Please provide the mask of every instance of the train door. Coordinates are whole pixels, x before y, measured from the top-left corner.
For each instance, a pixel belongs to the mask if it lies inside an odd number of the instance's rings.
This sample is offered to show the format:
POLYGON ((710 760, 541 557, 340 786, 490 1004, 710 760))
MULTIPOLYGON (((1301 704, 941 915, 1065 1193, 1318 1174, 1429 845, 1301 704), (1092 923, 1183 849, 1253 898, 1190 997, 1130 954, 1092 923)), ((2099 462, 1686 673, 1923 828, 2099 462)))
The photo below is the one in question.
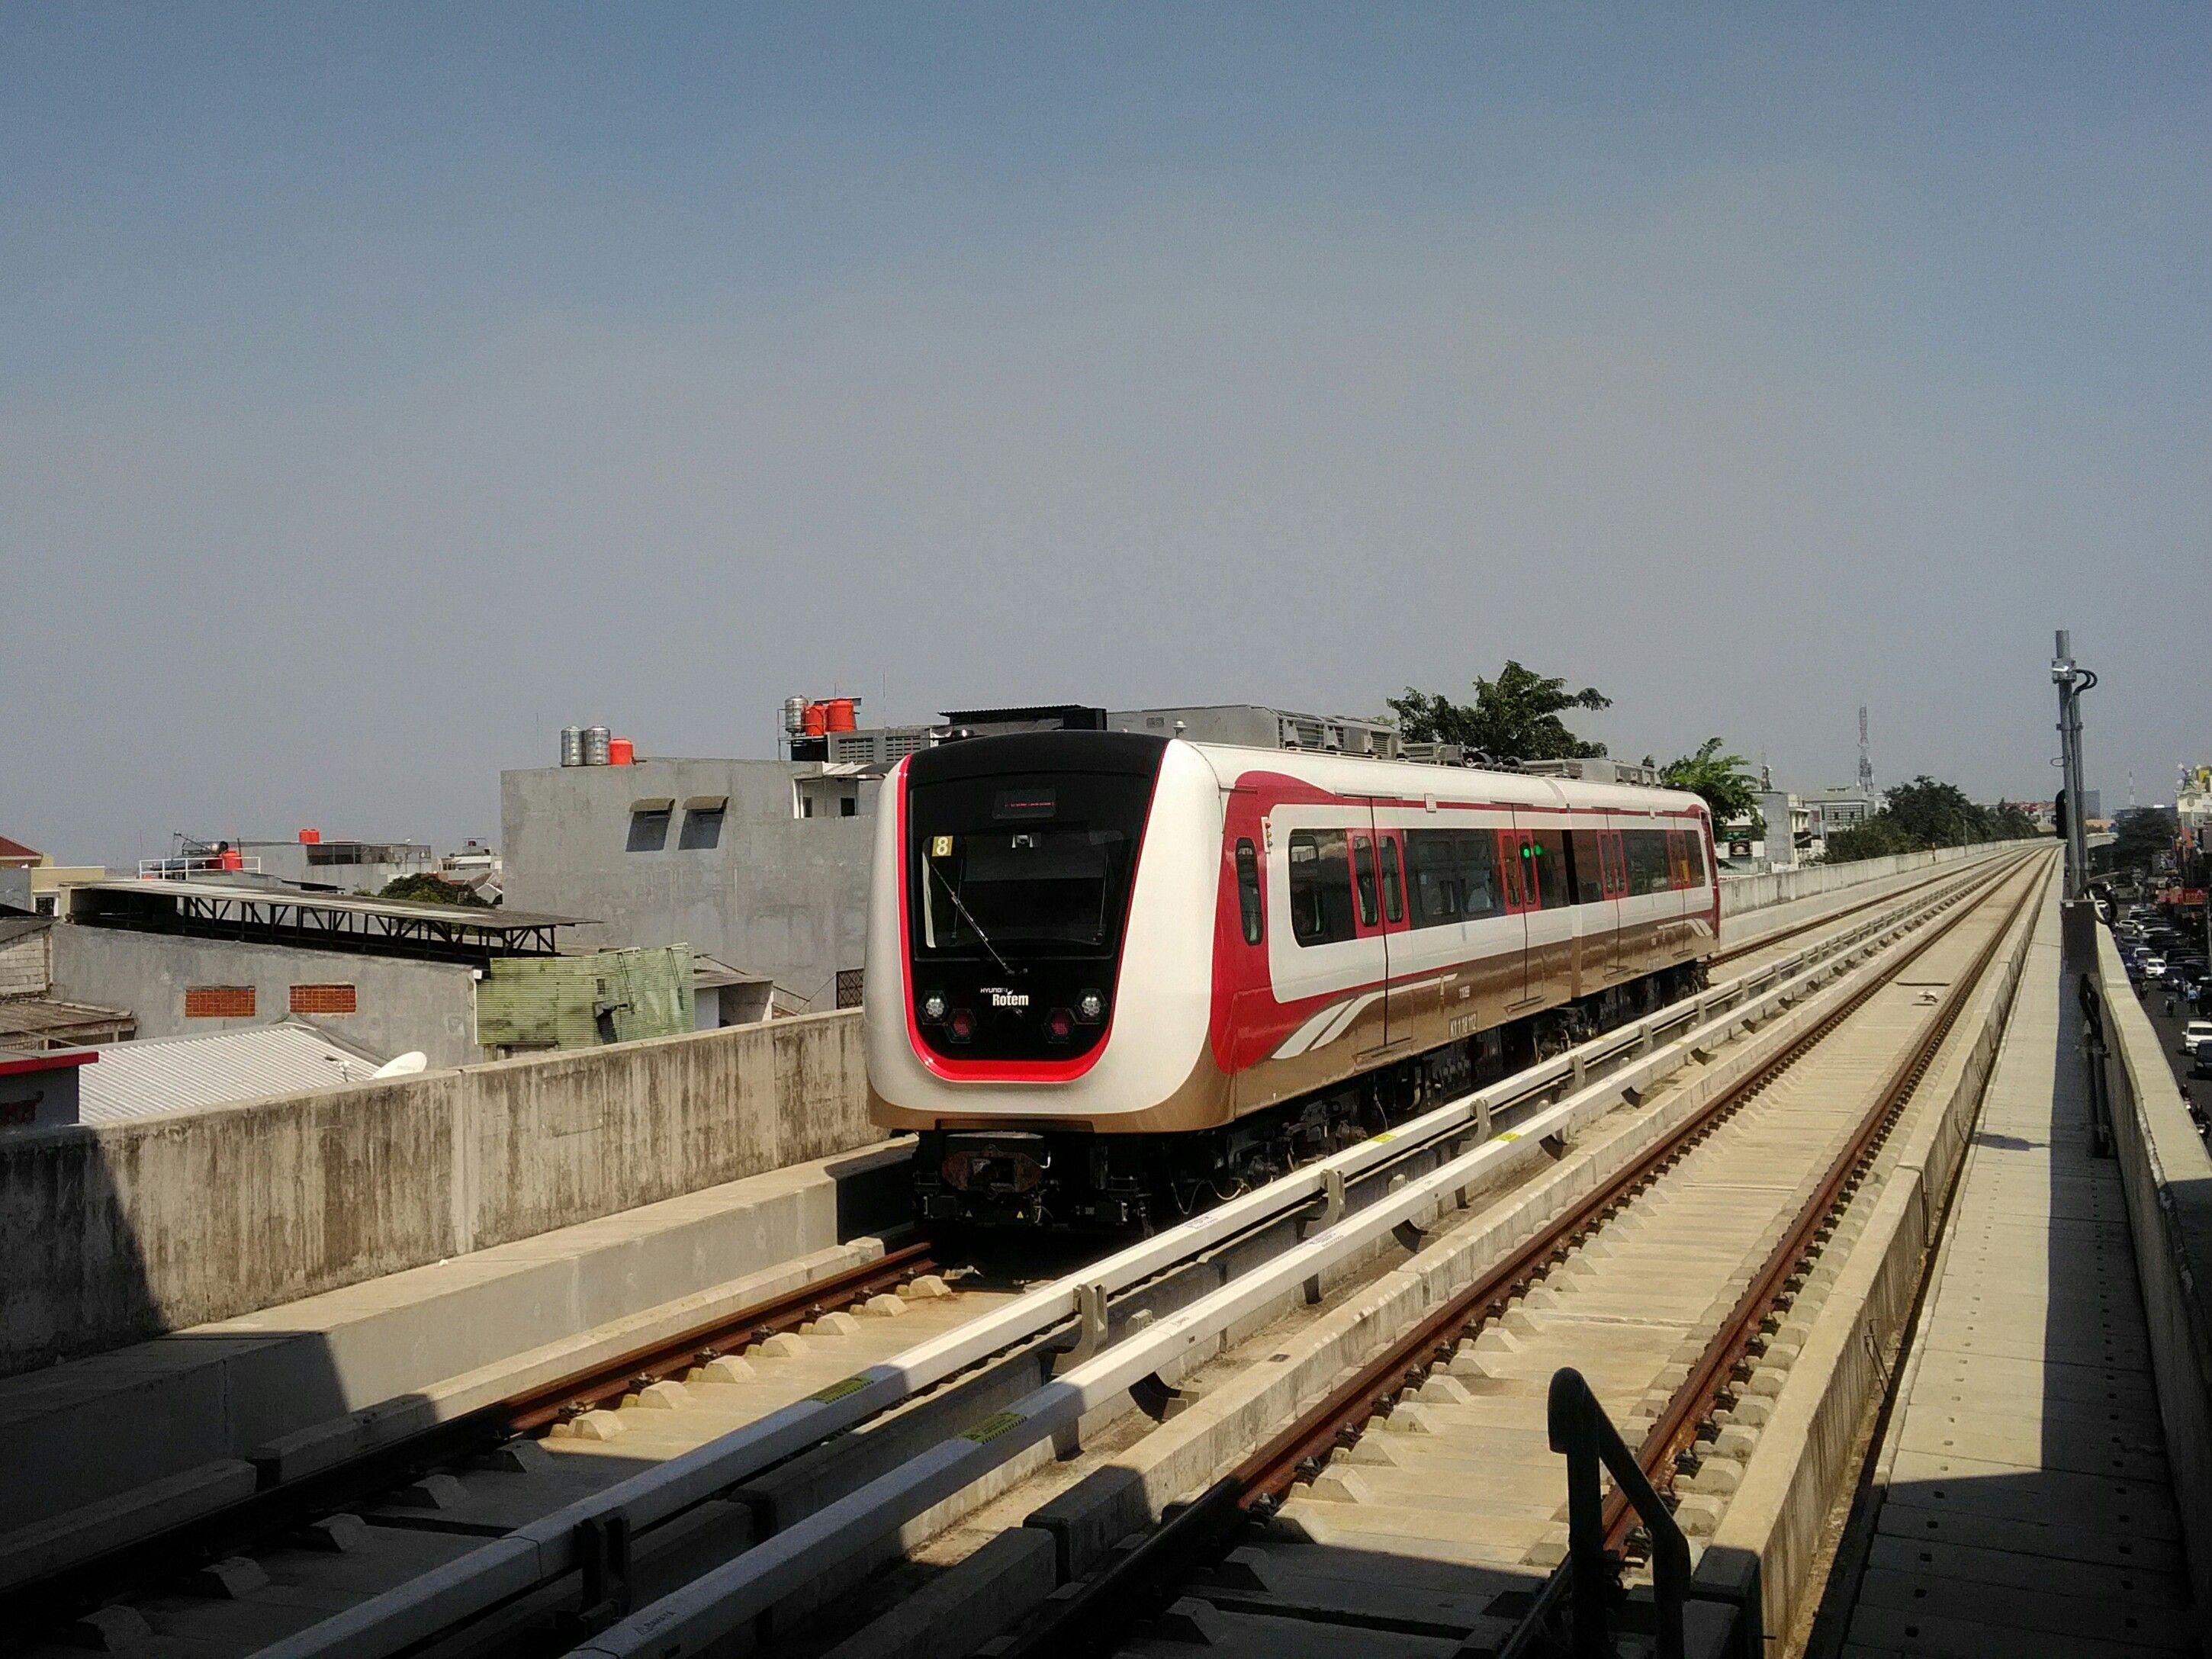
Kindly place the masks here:
POLYGON ((1518 926, 1510 932, 1518 963, 1504 976, 1509 995, 1509 1007, 1527 1003, 1534 994, 1530 983, 1528 915, 1539 903, 1534 867, 1535 838, 1532 832, 1516 830, 1497 831, 1502 892, 1506 912, 1516 919, 1518 926))
POLYGON ((1607 902, 1610 896, 1610 865, 1606 831, 1573 829, 1565 834, 1571 857, 1571 890, 1577 925, 1578 951, 1577 964, 1581 994, 1588 994, 1602 988, 1612 977, 1616 931, 1613 907, 1607 902))
POLYGON ((1392 1047, 1407 1042, 1414 1035, 1418 1024, 1413 1000, 1419 994, 1401 988, 1397 982, 1410 972, 1404 946, 1410 924, 1407 889, 1407 870, 1403 830, 1378 827, 1376 832, 1379 898, 1386 966, 1384 1042, 1392 1047))
POLYGON ((1355 936, 1362 942, 1362 965, 1373 975, 1378 990, 1369 1009, 1354 1017, 1352 1033, 1358 1054, 1364 1056, 1388 1046, 1390 1040, 1387 987, 1389 973, 1387 928, 1382 891, 1381 860, 1371 816, 1367 828, 1348 831, 1353 885, 1355 936))
POLYGON ((1607 880, 1607 911, 1613 931, 1613 958, 1615 976, 1626 974, 1631 967, 1625 947, 1624 902, 1629 895, 1629 885, 1622 833, 1615 830, 1603 832, 1608 863, 1607 880))

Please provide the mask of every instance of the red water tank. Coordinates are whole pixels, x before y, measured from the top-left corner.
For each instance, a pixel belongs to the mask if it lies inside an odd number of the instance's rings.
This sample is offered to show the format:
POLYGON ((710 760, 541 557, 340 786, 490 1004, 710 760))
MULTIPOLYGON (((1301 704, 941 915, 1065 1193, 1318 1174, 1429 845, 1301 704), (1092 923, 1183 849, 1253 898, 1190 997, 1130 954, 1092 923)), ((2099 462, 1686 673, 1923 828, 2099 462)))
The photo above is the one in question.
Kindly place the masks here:
POLYGON ((242 871, 243 866, 242 855, 237 848, 226 845, 221 849, 218 860, 219 868, 227 872, 242 871))
POLYGON ((635 750, 633 741, 625 738, 616 737, 610 739, 608 749, 608 764, 615 766, 629 766, 635 762, 635 750))
POLYGON ((321 841, 320 830, 313 828, 302 828, 298 832, 298 842, 304 845, 313 845, 319 844, 321 841))
POLYGON ((823 703, 811 701, 806 703, 802 720, 802 735, 810 738, 821 738, 825 732, 826 708, 823 703))
POLYGON ((860 699, 849 697, 837 697, 827 700, 825 729, 830 732, 844 732, 856 730, 856 710, 860 699))

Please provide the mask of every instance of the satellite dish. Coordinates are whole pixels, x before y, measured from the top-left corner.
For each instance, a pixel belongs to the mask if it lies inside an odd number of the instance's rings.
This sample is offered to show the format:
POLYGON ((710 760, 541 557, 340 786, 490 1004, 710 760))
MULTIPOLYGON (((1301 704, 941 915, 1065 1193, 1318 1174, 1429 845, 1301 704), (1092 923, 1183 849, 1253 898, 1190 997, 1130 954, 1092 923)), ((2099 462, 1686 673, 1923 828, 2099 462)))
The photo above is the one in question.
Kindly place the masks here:
POLYGON ((428 1062, 426 1054, 421 1051, 408 1051, 380 1066, 371 1075, 371 1080, 410 1075, 422 1073, 427 1069, 428 1062))

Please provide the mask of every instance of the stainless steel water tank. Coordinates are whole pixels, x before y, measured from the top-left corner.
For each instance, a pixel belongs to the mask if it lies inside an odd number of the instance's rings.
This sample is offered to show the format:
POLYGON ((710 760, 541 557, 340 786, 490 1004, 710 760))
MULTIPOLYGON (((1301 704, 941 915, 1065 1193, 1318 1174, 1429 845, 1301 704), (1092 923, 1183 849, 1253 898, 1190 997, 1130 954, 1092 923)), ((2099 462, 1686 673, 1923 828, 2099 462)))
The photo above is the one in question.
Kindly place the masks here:
POLYGON ((584 729, 582 735, 584 765, 604 766, 610 763, 611 728, 604 725, 593 725, 584 729))
POLYGON ((560 742, 560 763, 563 768, 584 765, 584 731, 580 726, 570 725, 562 728, 560 742))
POLYGON ((805 718, 809 699, 802 696, 793 696, 787 698, 783 705, 783 726, 787 736, 799 736, 804 732, 805 718))

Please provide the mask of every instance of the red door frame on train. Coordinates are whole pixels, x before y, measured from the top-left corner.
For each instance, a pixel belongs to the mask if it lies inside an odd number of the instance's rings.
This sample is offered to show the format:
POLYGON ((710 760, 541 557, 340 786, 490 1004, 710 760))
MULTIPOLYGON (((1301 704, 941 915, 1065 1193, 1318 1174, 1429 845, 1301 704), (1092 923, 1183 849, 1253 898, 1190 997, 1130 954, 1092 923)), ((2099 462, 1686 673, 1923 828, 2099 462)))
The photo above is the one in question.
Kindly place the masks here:
POLYGON ((1534 831, 1517 829, 1496 831, 1502 896, 1507 913, 1521 919, 1519 988, 1514 1002, 1526 1001, 1530 996, 1527 914, 1540 907, 1540 894, 1534 868, 1534 831))

